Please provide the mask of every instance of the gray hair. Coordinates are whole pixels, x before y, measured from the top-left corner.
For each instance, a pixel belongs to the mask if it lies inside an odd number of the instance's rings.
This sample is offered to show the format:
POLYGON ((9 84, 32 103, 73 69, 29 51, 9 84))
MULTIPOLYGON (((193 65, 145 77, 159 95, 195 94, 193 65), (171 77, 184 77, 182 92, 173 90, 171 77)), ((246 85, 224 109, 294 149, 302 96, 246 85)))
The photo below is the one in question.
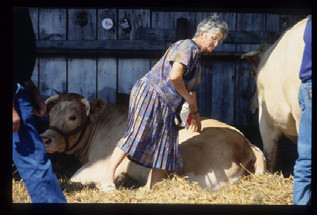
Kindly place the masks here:
POLYGON ((217 14, 215 14, 205 19, 198 24, 196 32, 194 36, 195 37, 199 36, 200 32, 200 31, 204 31, 208 33, 209 33, 213 30, 219 30, 221 31, 223 35, 223 39, 225 39, 228 33, 228 27, 227 23, 222 20, 217 14))

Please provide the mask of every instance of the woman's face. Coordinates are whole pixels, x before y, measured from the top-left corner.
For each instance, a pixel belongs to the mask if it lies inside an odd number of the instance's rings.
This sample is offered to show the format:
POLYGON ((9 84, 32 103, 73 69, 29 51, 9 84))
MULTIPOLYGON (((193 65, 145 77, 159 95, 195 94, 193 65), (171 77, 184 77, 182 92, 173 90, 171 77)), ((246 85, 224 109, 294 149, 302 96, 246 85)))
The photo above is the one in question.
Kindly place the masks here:
POLYGON ((201 31, 199 37, 200 35, 200 52, 203 52, 210 53, 217 47, 219 43, 223 43, 222 42, 223 35, 221 31, 213 30, 213 31, 206 33, 208 32, 201 31))

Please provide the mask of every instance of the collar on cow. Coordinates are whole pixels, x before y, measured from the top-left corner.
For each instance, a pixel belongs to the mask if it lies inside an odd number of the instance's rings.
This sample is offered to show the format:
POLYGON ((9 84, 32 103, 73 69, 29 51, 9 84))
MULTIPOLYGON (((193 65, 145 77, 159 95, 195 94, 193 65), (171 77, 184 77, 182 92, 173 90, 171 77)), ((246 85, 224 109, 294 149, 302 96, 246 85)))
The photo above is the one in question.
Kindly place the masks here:
POLYGON ((48 129, 51 129, 55 131, 60 134, 60 135, 64 137, 66 146, 64 152, 70 151, 71 150, 75 148, 79 144, 83 137, 85 133, 91 118, 87 117, 86 121, 82 124, 73 130, 67 133, 64 132, 58 128, 54 126, 49 126, 48 129), (81 131, 80 135, 77 140, 75 144, 70 148, 69 147, 69 137, 79 132, 80 131, 81 131))

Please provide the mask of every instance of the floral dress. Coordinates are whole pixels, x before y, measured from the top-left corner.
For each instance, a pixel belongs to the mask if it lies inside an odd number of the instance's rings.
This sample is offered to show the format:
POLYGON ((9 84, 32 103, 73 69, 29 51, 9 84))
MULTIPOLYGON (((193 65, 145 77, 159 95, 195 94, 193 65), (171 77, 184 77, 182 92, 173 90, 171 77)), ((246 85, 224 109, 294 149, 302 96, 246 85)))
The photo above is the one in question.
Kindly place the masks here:
POLYGON ((145 76, 136 82, 133 87, 130 96, 128 119, 128 124, 124 135, 118 143, 117 146, 127 153, 128 158, 132 161, 145 167, 162 169, 170 171, 174 171, 180 169, 183 165, 178 144, 178 129, 175 123, 175 116, 177 108, 182 104, 183 98, 174 88, 169 78, 169 75, 174 61, 184 64, 188 70, 184 73, 183 77, 187 91, 194 91, 198 89, 200 82, 199 47, 191 39, 179 41, 175 43, 168 49, 164 55, 145 76))

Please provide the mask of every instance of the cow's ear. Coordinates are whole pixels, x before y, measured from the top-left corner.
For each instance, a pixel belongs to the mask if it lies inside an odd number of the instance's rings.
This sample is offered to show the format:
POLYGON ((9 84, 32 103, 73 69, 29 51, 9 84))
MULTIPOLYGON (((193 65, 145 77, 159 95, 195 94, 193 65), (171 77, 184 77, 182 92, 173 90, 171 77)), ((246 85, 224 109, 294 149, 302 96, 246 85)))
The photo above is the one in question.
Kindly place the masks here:
POLYGON ((257 65, 257 63, 259 60, 259 56, 260 50, 256 49, 258 50, 256 50, 249 52, 246 53, 241 56, 241 59, 244 59, 250 62, 251 64, 256 65, 257 65))
POLYGON ((241 56, 241 59, 244 59, 248 61, 252 64, 257 67, 259 63, 261 57, 261 53, 262 55, 270 46, 270 44, 261 44, 259 48, 257 49, 246 53, 241 56))
POLYGON ((59 99, 60 98, 59 95, 55 95, 53 96, 52 96, 45 100, 45 102, 47 106, 46 110, 46 114, 49 114, 50 110, 55 106, 59 99))
POLYGON ((90 110, 90 116, 93 117, 99 116, 99 114, 103 111, 106 106, 106 102, 102 99, 98 98, 96 99, 94 99, 90 104, 91 109, 90 110))

